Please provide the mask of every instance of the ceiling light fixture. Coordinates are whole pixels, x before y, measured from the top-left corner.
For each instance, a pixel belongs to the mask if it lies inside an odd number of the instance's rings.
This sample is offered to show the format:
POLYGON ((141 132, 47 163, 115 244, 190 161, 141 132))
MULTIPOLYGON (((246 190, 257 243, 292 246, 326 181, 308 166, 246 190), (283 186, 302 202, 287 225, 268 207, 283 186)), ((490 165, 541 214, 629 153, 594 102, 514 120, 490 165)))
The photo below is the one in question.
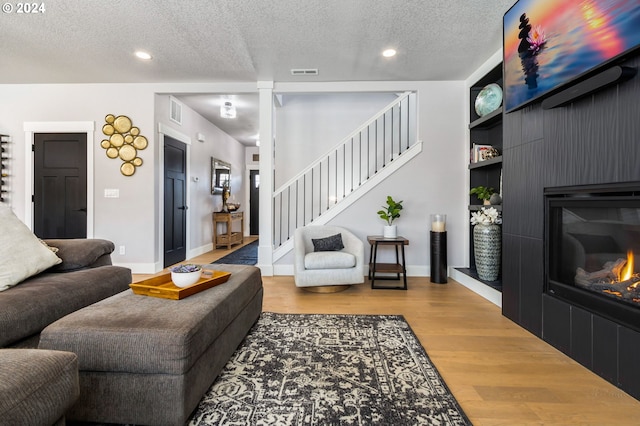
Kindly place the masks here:
POLYGON ((236 117, 236 108, 231 104, 233 103, 226 101, 220 108, 220 114, 222 118, 229 118, 231 119, 236 117))
POLYGON ((135 54, 135 56, 139 58, 139 59, 148 60, 152 59, 152 57, 149 53, 142 51, 136 51, 135 54))
POLYGON ((382 52, 382 55, 387 58, 395 56, 396 54, 397 53, 395 49, 387 49, 382 52))

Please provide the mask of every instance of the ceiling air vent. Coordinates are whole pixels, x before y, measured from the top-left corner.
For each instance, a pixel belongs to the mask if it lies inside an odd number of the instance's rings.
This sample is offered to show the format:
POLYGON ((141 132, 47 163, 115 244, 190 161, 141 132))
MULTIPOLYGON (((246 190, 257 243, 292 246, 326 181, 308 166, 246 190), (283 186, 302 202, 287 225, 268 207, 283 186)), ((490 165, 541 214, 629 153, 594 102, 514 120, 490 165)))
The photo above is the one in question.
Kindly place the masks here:
POLYGON ((291 69, 291 73, 292 75, 305 76, 318 75, 318 69, 291 69))

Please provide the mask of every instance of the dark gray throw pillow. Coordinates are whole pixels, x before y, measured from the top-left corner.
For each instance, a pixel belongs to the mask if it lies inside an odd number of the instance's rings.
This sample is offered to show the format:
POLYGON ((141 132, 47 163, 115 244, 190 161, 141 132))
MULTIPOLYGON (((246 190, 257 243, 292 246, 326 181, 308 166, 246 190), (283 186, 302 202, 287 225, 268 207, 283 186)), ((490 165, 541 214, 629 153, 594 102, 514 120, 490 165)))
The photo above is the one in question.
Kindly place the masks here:
POLYGON ((314 252, 327 251, 338 251, 344 248, 342 238, 340 233, 327 237, 318 239, 311 239, 314 246, 314 252))

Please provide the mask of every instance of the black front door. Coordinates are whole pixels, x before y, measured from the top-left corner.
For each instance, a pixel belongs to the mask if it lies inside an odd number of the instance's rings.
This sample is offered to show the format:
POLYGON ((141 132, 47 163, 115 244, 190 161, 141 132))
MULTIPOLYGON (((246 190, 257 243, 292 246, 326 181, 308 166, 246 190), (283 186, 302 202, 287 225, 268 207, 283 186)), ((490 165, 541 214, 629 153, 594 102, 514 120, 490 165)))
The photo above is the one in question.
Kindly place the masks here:
POLYGON ((186 193, 186 144, 165 135, 164 140, 164 261, 164 267, 183 261, 186 257, 186 222, 187 218, 186 193))
POLYGON ((250 206, 250 216, 249 220, 250 228, 250 235, 259 235, 259 170, 250 170, 250 190, 249 194, 250 206))
POLYGON ((34 233, 41 238, 86 238, 87 224, 87 136, 83 133, 62 134, 58 133, 51 134, 39 133, 34 135, 34 233))

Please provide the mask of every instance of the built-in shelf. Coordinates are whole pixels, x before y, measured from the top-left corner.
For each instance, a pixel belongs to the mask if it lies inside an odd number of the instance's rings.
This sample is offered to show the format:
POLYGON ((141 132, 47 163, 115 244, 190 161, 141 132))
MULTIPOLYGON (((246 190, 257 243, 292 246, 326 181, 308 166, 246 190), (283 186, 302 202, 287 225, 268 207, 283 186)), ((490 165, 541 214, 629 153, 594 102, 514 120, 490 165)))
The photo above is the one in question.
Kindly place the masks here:
POLYGON ((469 129, 484 128, 490 128, 496 125, 501 124, 503 108, 502 106, 490 113, 475 120, 469 124, 469 129))
POLYGON ((476 280, 481 282, 486 285, 498 291, 502 291, 502 283, 501 279, 494 281, 488 281, 480 279, 477 272, 474 268, 455 268, 455 269, 468 276, 476 280))
MULTIPOLYGON (((498 192, 502 182, 503 148, 503 128, 502 124, 504 111, 502 106, 483 116, 479 116, 475 108, 475 100, 479 93, 489 84, 497 84, 502 87, 504 86, 502 68, 502 64, 498 64, 469 87, 469 140, 470 160, 482 158, 476 150, 482 148, 492 148, 496 150, 498 155, 483 161, 473 162, 468 163, 469 177, 469 191, 473 188, 480 186, 491 188, 498 192)), ((502 287, 501 282, 488 282, 480 279, 475 271, 475 255, 473 247, 473 225, 469 224, 469 268, 456 268, 468 282, 476 282, 477 287, 484 287, 488 292, 493 294, 492 298, 497 298, 494 293, 499 294, 502 287)), ((468 207, 469 215, 484 208, 492 207, 502 213, 502 205, 482 205, 475 195, 468 193, 468 207)))
POLYGON ((482 209, 483 208, 487 208, 492 207, 496 209, 497 211, 501 212, 502 210, 502 205, 469 205, 468 208, 471 211, 478 211, 482 209))
POLYGON ((500 166, 502 162, 502 157, 501 155, 490 159, 479 162, 471 163, 469 165, 469 169, 475 169, 484 167, 495 166, 497 165, 500 166))

